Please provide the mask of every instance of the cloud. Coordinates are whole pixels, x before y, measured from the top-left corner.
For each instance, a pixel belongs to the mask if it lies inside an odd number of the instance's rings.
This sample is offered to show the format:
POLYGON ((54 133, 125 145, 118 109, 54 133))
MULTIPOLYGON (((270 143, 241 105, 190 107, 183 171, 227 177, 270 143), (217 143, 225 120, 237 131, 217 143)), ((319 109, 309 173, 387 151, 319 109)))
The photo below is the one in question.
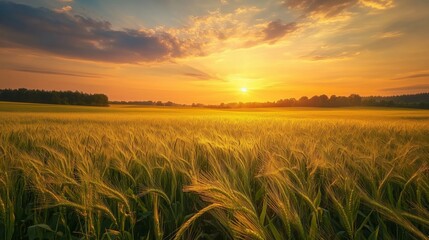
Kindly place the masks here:
POLYGON ((402 32, 398 31, 392 31, 388 32, 385 32, 380 35, 379 38, 382 39, 396 38, 402 36, 403 34, 402 32))
POLYGON ((356 4, 359 0, 286 0, 282 3, 288 8, 301 11, 305 17, 309 17, 328 18, 336 16, 342 12, 346 9, 356 4))
POLYGON ((182 66, 182 69, 185 69, 183 75, 201 80, 221 80, 219 77, 206 72, 200 70, 196 68, 189 66, 186 65, 182 66))
POLYGON ((327 51, 315 51, 306 56, 302 58, 307 59, 313 61, 336 60, 340 60, 349 58, 360 55, 362 53, 358 51, 345 51, 341 49, 335 49, 337 50, 327 51))
POLYGON ((249 48, 255 46, 266 43, 272 44, 278 41, 287 35, 299 29, 298 24, 294 22, 284 23, 279 19, 273 21, 269 21, 259 18, 255 19, 255 17, 261 14, 265 10, 252 6, 240 7, 230 12, 225 13, 218 10, 210 12, 204 16, 191 16, 188 20, 184 27, 180 28, 167 29, 166 31, 172 35, 177 37, 183 40, 184 47, 189 54, 194 55, 204 55, 229 49, 249 48))
POLYGON ((298 29, 297 25, 295 22, 284 24, 279 20, 275 20, 277 21, 272 21, 268 23, 267 27, 263 30, 264 34, 264 40, 267 41, 274 42, 289 33, 293 32, 298 29))
POLYGON ((365 6, 377 9, 385 9, 390 8, 394 6, 394 4, 393 0, 360 0, 360 3, 365 6))
POLYGON ((9 67, 3 68, 10 70, 20 72, 24 72, 41 74, 58 75, 75 77, 94 78, 100 78, 104 76, 105 75, 88 73, 79 72, 61 71, 57 70, 53 70, 38 68, 22 66, 11 66, 13 67, 9 67))
POLYGON ((381 89, 382 91, 393 92, 409 91, 420 92, 425 92, 429 91, 429 84, 420 84, 416 85, 411 85, 399 87, 387 88, 381 89))
POLYGON ((250 47, 262 43, 266 40, 276 40, 293 29, 293 24, 285 25, 278 22, 271 23, 271 28, 265 30, 265 35, 261 36, 265 27, 263 23, 255 26, 247 20, 262 10, 256 7, 242 7, 223 14, 220 10, 211 12, 207 15, 195 17, 191 16, 188 21, 183 27, 171 28, 160 26, 153 29, 114 29, 108 21, 102 21, 87 17, 70 14, 72 7, 67 6, 60 9, 52 10, 45 8, 37 8, 26 5, 0 1, 0 30, 4 34, 0 40, 0 47, 9 47, 24 48, 47 52, 68 58, 119 63, 133 63, 159 61, 164 61, 187 56, 202 56, 228 49, 232 49, 250 47))
POLYGON ((0 2, 0 30, 2 33, 2 40, 0 40, 0 47, 22 47, 40 50, 71 58, 110 62, 129 63, 151 61, 158 61, 174 57, 180 56, 184 54, 178 41, 171 35, 165 32, 152 30, 148 29, 139 31, 131 29, 119 30, 113 30, 110 23, 106 21, 100 21, 80 16, 61 13, 44 8, 35 8, 30 6, 8 2, 0 2))
POLYGON ((344 12, 348 9, 358 4, 363 6, 372 8, 377 9, 384 9, 389 8, 394 6, 393 0, 284 0, 283 5, 290 9, 295 10, 302 12, 304 18, 312 18, 325 19, 335 17, 340 14, 344 12))
MULTIPOLYGON (((360 3, 364 0, 284 0, 283 4, 293 10, 301 11, 305 17, 287 21, 266 19, 261 17, 266 9, 250 6, 237 8, 228 12, 224 12, 219 9, 202 16, 190 16, 183 26, 171 28, 160 26, 153 29, 148 28, 136 29, 114 29, 109 22, 72 14, 72 7, 68 5, 56 10, 52 10, 45 8, 38 8, 10 2, 0 2, 0 30, 3 34, 0 40, 0 47, 6 48, 14 47, 47 52, 67 58, 120 63, 131 63, 163 61, 189 56, 204 56, 213 53, 230 49, 247 48, 267 43, 274 44, 290 34, 311 27, 312 24, 304 21, 308 18, 319 17, 334 19, 343 15, 347 8, 360 3)), ((379 4, 383 3, 387 6, 387 0, 365 0, 362 5, 368 6, 371 2, 379 4)), ((326 59, 326 55, 318 54, 314 60, 326 59)), ((344 54, 334 54, 336 58, 342 58, 344 54)), ((384 36, 392 38, 397 36, 392 34, 384 36)), ((357 51, 341 51, 351 53, 357 51)), ((58 0, 60 1, 73 2, 68 0, 58 0)))
POLYGON ((194 78, 201 80, 212 80, 217 79, 212 76, 206 73, 202 72, 185 72, 183 75, 194 78))
POLYGON ((417 74, 412 74, 396 78, 392 79, 395 80, 403 80, 407 79, 424 78, 429 78, 429 73, 415 73, 417 74))
POLYGON ((265 24, 255 24, 249 21, 263 10, 256 7, 242 7, 228 12, 223 12, 219 10, 209 12, 207 15, 199 16, 190 16, 184 25, 178 28, 164 28, 165 31, 180 40, 182 49, 185 49, 187 54, 197 56, 202 56, 228 49, 233 49, 250 47, 259 44, 263 42, 263 38, 262 34, 265 24))
POLYGON ((68 12, 72 10, 72 7, 70 6, 65 6, 61 8, 55 10, 55 12, 59 13, 63 13, 68 12))

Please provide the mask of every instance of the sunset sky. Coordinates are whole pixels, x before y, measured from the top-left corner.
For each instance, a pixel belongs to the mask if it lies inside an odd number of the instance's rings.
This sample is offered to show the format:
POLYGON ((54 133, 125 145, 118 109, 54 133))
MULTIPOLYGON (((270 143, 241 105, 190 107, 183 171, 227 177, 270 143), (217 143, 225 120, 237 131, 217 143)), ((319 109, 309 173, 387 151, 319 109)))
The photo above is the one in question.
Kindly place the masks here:
POLYGON ((348 95, 355 93, 365 96, 372 95, 392 95, 408 93, 429 92, 429 0, 423 0, 123 0, 21 0, 17 1, 0 1, 0 88, 22 88, 56 90, 75 90, 92 93, 106 93, 110 100, 151 100, 172 101, 180 103, 212 103, 246 101, 272 101, 284 98, 325 94, 348 95))

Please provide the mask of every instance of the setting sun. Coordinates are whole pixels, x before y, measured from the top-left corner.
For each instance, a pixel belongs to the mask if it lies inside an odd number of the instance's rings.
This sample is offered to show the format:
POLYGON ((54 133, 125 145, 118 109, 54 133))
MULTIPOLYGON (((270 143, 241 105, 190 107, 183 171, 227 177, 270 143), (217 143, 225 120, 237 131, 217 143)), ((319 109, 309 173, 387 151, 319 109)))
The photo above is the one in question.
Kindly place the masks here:
POLYGON ((242 87, 240 90, 241 92, 245 93, 249 90, 245 87, 242 87))

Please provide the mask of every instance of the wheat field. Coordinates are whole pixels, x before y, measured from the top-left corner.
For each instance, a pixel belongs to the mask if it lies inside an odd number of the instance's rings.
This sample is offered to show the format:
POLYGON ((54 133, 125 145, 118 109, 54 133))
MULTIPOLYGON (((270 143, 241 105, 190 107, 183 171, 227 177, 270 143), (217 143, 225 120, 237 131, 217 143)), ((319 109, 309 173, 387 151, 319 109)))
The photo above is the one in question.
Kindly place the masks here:
POLYGON ((292 239, 429 239, 429 111, 397 109, 285 109, 223 110, 114 106, 107 108, 62 106, 35 104, 0 103, 0 239, 265 239, 269 240, 292 239))

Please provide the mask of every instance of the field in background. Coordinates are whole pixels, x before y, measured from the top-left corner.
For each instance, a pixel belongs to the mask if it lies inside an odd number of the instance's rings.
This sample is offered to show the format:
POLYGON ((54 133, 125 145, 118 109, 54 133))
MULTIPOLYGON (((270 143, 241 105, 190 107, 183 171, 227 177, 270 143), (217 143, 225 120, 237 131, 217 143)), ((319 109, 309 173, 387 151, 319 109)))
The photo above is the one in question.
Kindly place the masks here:
POLYGON ((84 107, 0 102, 0 239, 258 239, 428 239, 429 229, 429 110, 365 108, 335 109, 292 108, 216 110, 209 109, 138 107, 134 106, 84 107))

